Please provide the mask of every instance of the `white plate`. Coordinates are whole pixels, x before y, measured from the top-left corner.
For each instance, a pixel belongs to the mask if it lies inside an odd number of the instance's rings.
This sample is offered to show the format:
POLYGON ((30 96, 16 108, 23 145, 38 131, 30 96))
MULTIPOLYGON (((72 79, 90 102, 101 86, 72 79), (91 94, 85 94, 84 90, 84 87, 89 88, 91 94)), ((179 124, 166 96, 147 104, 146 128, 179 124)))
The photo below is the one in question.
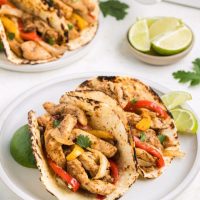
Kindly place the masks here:
POLYGON ((60 59, 50 62, 42 64, 37 64, 33 65, 27 64, 18 65, 11 62, 6 58, 5 53, 0 53, 0 68, 6 69, 7 70, 23 72, 40 72, 54 70, 60 68, 69 66, 72 63, 78 60, 79 60, 87 54, 90 50, 94 44, 98 33, 98 29, 97 32, 95 36, 91 42, 77 50, 65 53, 60 59))
MULTIPOLYGON (((40 199, 45 200, 55 200, 55 198, 46 191, 45 188, 39 180, 40 175, 38 170, 25 168, 17 164, 10 155, 9 146, 12 135, 17 129, 27 122, 27 112, 31 109, 35 110, 38 115, 44 113, 41 106, 43 102, 48 101, 58 102, 60 96, 66 91, 75 89, 78 84, 87 79, 93 76, 100 75, 109 75, 106 73, 88 73, 90 74, 79 75, 75 74, 59 78, 49 81, 34 88, 21 95, 11 104, 7 108, 0 118, 0 174, 2 179, 17 195, 26 200, 40 199)), ((200 133, 196 136, 180 136, 181 149, 186 153, 185 159, 175 159, 162 176, 154 180, 138 180, 121 199, 151 200, 169 200, 173 199, 186 188, 197 174, 200 167, 200 155, 199 153, 200 149, 199 142, 200 133)), ((143 80, 144 82, 148 84, 158 92, 161 94, 169 91, 169 90, 151 81, 143 80)), ((110 75, 117 75, 112 73, 108 74, 110 75)))

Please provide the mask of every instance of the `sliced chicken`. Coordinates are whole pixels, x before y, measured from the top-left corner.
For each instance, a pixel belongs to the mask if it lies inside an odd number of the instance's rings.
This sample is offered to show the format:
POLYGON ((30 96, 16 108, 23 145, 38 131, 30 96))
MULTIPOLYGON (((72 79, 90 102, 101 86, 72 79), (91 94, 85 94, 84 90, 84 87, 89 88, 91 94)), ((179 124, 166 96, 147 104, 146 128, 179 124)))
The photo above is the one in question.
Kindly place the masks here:
POLYGON ((9 40, 9 43, 10 47, 15 54, 19 57, 22 57, 22 53, 21 44, 14 39, 15 40, 9 40))
POLYGON ((73 116, 69 114, 67 114, 61 122, 57 128, 51 130, 51 136, 60 143, 63 144, 68 145, 72 145, 74 144, 73 140, 74 138, 74 134, 73 136, 72 131, 75 126, 77 122, 77 119, 73 116))
POLYGON ((87 7, 86 6, 82 1, 78 0, 79 1, 69 0, 63 0, 63 2, 70 6, 74 9, 80 11, 82 13, 86 13, 84 14, 88 13, 87 7))
POLYGON ((151 155, 145 151, 139 148, 136 148, 136 152, 137 158, 140 163, 140 164, 144 164, 140 166, 146 166, 144 167, 155 166, 156 164, 156 158, 155 158, 151 155), (140 161, 141 160, 143 161, 140 161))
POLYGON ((95 161, 93 156, 91 152, 86 152, 82 154, 78 157, 78 159, 82 164, 85 169, 86 170, 90 173, 91 177, 95 177, 96 173, 97 174, 99 167, 95 161))
POLYGON ((95 8, 95 4, 93 0, 82 0, 82 1, 86 7, 87 7, 89 11, 93 11, 95 8))
POLYGON ((80 161, 76 159, 75 160, 69 161, 67 161, 67 170, 70 174, 71 175, 79 181, 82 187, 92 193, 97 194, 103 195, 107 195, 113 192, 115 188, 115 185, 111 184, 112 183, 105 182, 101 180, 90 180, 80 161))
POLYGON ((38 44, 36 42, 32 41, 29 41, 25 42, 21 44, 21 48, 23 53, 23 57, 26 59, 34 61, 40 60, 44 60, 49 59, 52 57, 51 54, 38 44))
POLYGON ((145 141, 149 144, 150 144, 157 148, 161 150, 163 150, 163 147, 160 141, 157 136, 155 131, 151 129, 147 129, 149 130, 145 131, 146 139, 145 141))
POLYGON ((81 125, 86 126, 87 124, 87 118, 83 110, 82 110, 76 106, 75 106, 71 104, 60 104, 56 105, 56 104, 49 102, 47 102, 43 104, 44 109, 50 114, 53 115, 61 114, 62 115, 70 114, 76 117, 77 117, 78 121, 81 125))
POLYGON ((43 115, 38 117, 37 120, 39 125, 45 127, 49 124, 52 119, 52 118, 49 114, 45 114, 43 115))
POLYGON ((45 142, 45 146, 47 154, 56 164, 63 168, 65 166, 66 162, 65 154, 64 153, 62 148, 62 144, 56 141, 51 135, 51 133, 52 129, 48 129, 48 127, 45 131, 44 136, 45 142))
POLYGON ((116 154, 117 150, 117 148, 113 145, 105 141, 100 139, 95 136, 80 129, 75 129, 73 130, 73 134, 74 134, 76 138, 81 135, 87 136, 90 139, 91 143, 91 148, 94 149, 98 150, 99 151, 105 155, 105 156, 109 158, 114 156, 116 154))

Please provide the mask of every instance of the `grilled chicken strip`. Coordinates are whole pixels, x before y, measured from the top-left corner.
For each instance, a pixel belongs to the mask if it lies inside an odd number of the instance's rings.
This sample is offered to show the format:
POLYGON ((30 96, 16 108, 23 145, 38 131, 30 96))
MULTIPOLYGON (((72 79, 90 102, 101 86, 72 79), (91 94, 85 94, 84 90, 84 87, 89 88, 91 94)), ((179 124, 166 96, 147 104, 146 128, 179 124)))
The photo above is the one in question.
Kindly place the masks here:
POLYGON ((73 139, 74 139, 74 135, 71 133, 73 129, 77 123, 77 119, 73 116, 69 114, 67 114, 61 122, 58 127, 52 130, 51 132, 51 136, 60 143, 63 144, 68 145, 72 145, 74 144, 73 139))
POLYGON ((44 135, 45 145, 46 151, 49 157, 58 165, 63 168, 65 166, 66 160, 62 147, 62 144, 56 141, 51 135, 51 133, 53 129, 51 128, 47 128, 45 131, 44 135))
POLYGON ((78 121, 81 125, 86 126, 87 124, 87 118, 83 110, 82 110, 76 106, 75 106, 71 104, 60 104, 56 105, 56 104, 49 102, 47 102, 43 104, 44 109, 50 114, 53 115, 61 114, 62 115, 66 115, 67 113, 72 115, 76 117, 77 117, 78 121))
POLYGON ((152 166, 156 166, 156 158, 155 158, 151 155, 145 151, 139 148, 136 148, 136 151, 137 159, 141 167, 142 166, 147 167, 152 166))
POLYGON ((81 13, 85 13, 85 15, 88 11, 86 6, 82 1, 78 0, 79 1, 69 0, 63 0, 63 2, 70 6, 74 9, 80 11, 81 13))
POLYGON ((71 175, 78 180, 83 188, 94 194, 107 195, 113 192, 115 188, 115 185, 111 184, 112 183, 105 182, 101 180, 91 180, 89 179, 87 174, 82 166, 81 162, 77 159, 75 159, 71 161, 67 161, 67 170, 70 174, 71 175))
POLYGON ((26 59, 34 61, 40 60, 44 60, 49 59, 52 57, 51 54, 38 44, 36 42, 32 41, 29 41, 25 42, 21 44, 21 48, 23 53, 23 57, 26 59))
POLYGON ((76 138, 80 135, 82 135, 86 136, 90 139, 91 143, 91 148, 99 151, 105 155, 105 156, 109 158, 114 156, 116 154, 117 150, 117 148, 111 144, 105 141, 100 139, 95 136, 80 129, 74 129, 73 131, 73 135, 74 134, 76 138))
POLYGON ((94 157, 93 157, 91 152, 86 152, 82 154, 78 157, 78 159, 82 164, 85 170, 86 170, 90 173, 91 177, 95 177, 96 173, 97 174, 99 167, 96 162, 95 163, 94 157))

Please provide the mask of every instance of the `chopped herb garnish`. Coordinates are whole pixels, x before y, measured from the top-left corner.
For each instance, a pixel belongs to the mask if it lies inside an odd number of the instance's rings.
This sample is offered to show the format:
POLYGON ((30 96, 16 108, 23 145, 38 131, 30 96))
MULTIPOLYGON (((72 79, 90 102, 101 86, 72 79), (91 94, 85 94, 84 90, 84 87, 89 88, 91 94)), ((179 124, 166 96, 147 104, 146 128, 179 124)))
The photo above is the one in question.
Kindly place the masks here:
POLYGON ((91 147, 91 142, 88 136, 80 135, 77 137, 76 143, 83 148, 86 148, 91 147))
POLYGON ((68 29, 71 30, 72 30, 74 26, 72 24, 68 24, 68 29))
POLYGON ((11 32, 7 34, 7 35, 9 39, 9 40, 13 40, 15 38, 15 34, 11 32))
POLYGON ((132 104, 135 104, 137 101, 134 97, 131 101, 132 104))
POLYGON ((176 72, 173 73, 173 77, 176 79, 178 79, 180 83, 189 83, 191 87, 192 86, 199 85, 200 83, 200 58, 195 59, 192 63, 193 63, 193 66, 192 71, 186 71, 180 70, 176 72))
POLYGON ((164 140, 165 142, 166 136, 164 135, 158 135, 158 139, 159 139, 161 144, 163 144, 164 140))
POLYGON ((115 17, 118 20, 122 20, 127 14, 126 10, 130 7, 125 3, 121 2, 118 0, 109 0, 105 1, 100 1, 100 8, 105 18, 108 15, 115 17))
POLYGON ((0 51, 3 51, 4 49, 4 47, 2 41, 0 41, 0 51))
POLYGON ((53 45, 55 44, 55 40, 52 38, 48 38, 47 41, 48 44, 53 45))
POLYGON ((61 121, 56 119, 56 120, 53 121, 53 126, 54 128, 58 127, 61 122, 61 121))
POLYGON ((143 143, 146 139, 146 136, 144 132, 141 132, 140 139, 143 143))

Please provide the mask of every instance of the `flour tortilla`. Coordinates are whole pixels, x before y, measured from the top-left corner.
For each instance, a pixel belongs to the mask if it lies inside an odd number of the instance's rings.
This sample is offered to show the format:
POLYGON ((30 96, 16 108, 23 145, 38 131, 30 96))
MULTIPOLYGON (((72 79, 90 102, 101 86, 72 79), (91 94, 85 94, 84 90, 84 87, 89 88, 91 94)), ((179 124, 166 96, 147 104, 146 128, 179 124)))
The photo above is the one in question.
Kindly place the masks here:
MULTIPOLYGON (((28 13, 38 17, 50 24, 50 26, 54 28, 56 30, 64 34, 68 29, 68 24, 67 20, 63 17, 59 16, 58 11, 54 8, 49 8, 47 4, 44 4, 42 0, 11 0, 11 2, 15 4, 17 8, 18 8, 28 13)), ((98 21, 99 9, 98 4, 96 0, 93 0, 96 2, 96 6, 92 14, 96 20, 96 21, 92 26, 87 28, 82 31, 81 32, 79 37, 73 40, 70 40, 66 45, 66 51, 64 55, 70 52, 73 51, 77 50, 91 42, 91 41, 95 36, 98 29, 98 21)), ((0 39, 2 40, 6 56, 10 62, 20 65, 21 64, 40 64, 50 62, 58 59, 63 56, 63 55, 62 55, 55 57, 51 57, 50 59, 33 61, 22 58, 19 58, 11 49, 9 45, 8 39, 7 39, 5 30, 1 21, 0 19, 0 39)))
MULTIPOLYGON (((119 169, 119 180, 116 184, 116 189, 109 195, 104 199, 108 200, 112 200, 120 198, 136 180, 138 176, 133 158, 133 151, 128 141, 128 136, 125 128, 122 121, 108 105, 103 103, 85 98, 79 97, 75 97, 69 96, 70 103, 75 105, 85 111, 87 115, 89 120, 89 124, 95 129, 104 130, 112 132, 114 137, 117 141, 117 146, 119 153, 119 159, 116 161, 119 169)), ((86 193, 82 193, 78 192, 74 193, 65 187, 63 187, 56 182, 55 176, 50 170, 43 152, 41 143, 40 138, 40 133, 35 112, 31 110, 28 115, 29 127, 32 134, 31 141, 32 139, 32 147, 34 155, 36 160, 37 166, 41 173, 41 182, 45 185, 47 190, 61 200, 65 200, 69 199, 71 200, 86 199, 96 199, 96 195, 86 193)))
MULTIPOLYGON (((85 81, 78 86, 77 91, 88 91, 90 90, 103 92, 112 98, 117 101, 117 104, 124 108, 130 100, 134 98, 138 100, 148 100, 154 102, 164 109, 169 114, 169 118, 167 122, 168 127, 162 130, 161 129, 161 134, 168 136, 173 142, 175 146, 171 147, 165 148, 165 150, 178 151, 180 150, 180 145, 178 139, 177 130, 175 126, 174 120, 170 112, 169 112, 159 96, 153 89, 142 82, 140 80, 128 77, 116 76, 99 76, 85 81)), ((155 178, 161 175, 166 167, 160 169, 156 168, 153 172, 146 172, 138 166, 138 171, 143 177, 148 178, 155 178)), ((91 99, 98 100, 102 100, 100 101, 106 103, 109 105, 114 104, 109 101, 108 102, 108 98, 103 98, 99 99, 97 95, 89 95, 91 99)), ((168 157, 164 156, 165 164, 169 165, 173 157, 168 157)), ((64 95, 61 99, 61 102, 65 102, 64 95)))

